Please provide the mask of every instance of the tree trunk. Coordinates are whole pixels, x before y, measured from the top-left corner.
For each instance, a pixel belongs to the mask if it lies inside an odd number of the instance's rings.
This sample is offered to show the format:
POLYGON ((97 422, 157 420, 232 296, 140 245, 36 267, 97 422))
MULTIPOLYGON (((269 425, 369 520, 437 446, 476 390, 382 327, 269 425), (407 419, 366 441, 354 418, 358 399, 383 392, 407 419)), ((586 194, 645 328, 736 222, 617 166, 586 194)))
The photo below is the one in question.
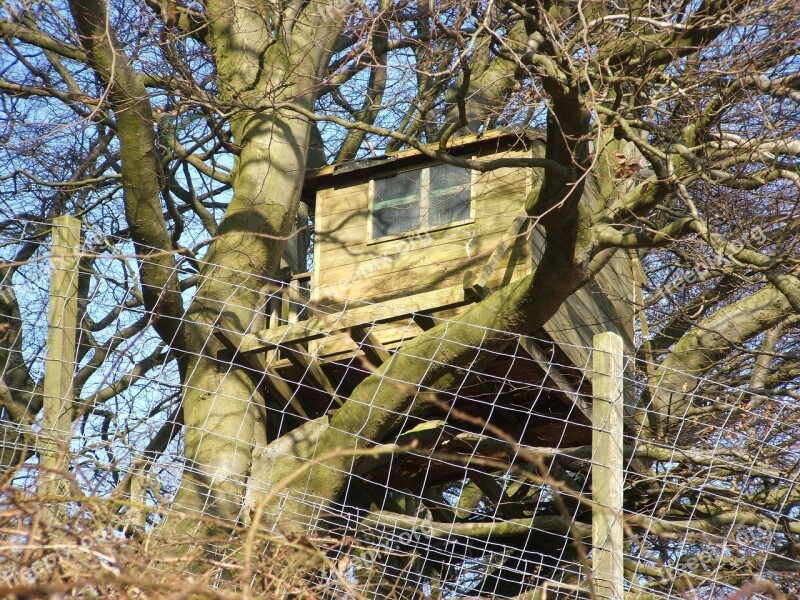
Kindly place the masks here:
POLYGON ((293 24, 284 19, 282 29, 273 31, 268 10, 262 3, 232 3, 225 1, 209 3, 209 42, 217 59, 219 85, 224 99, 248 106, 231 119, 234 140, 240 149, 232 176, 234 195, 213 242, 202 262, 202 281, 186 316, 193 326, 187 341, 188 362, 183 397, 186 465, 175 508, 212 515, 234 523, 240 516, 253 448, 266 444, 264 399, 253 377, 230 363, 231 358, 212 334, 214 324, 221 318, 243 331, 260 319, 264 303, 263 278, 275 276, 298 213, 313 124, 279 105, 295 103, 307 111, 313 108, 317 89, 342 23, 324 22, 317 2, 309 3, 293 24))

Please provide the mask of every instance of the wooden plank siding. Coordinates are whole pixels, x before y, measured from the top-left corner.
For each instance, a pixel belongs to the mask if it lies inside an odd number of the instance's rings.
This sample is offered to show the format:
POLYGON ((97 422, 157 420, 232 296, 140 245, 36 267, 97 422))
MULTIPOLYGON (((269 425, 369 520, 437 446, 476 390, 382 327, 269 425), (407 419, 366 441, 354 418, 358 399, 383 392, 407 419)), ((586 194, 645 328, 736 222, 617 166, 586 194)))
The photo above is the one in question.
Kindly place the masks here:
MULTIPOLYGON (((317 279, 311 299, 320 305, 335 308, 349 299, 378 302, 460 285, 467 270, 479 268, 487 259, 506 231, 509 219, 517 214, 525 197, 530 170, 505 169, 475 175, 472 188, 474 220, 379 240, 368 240, 368 222, 370 210, 369 182, 359 182, 342 186, 320 187, 317 192, 318 225, 315 232, 318 249, 317 279), (471 239, 469 258, 466 246, 471 239)), ((526 273, 524 239, 520 238, 516 248, 508 253, 496 270, 489 284, 500 285, 526 273)), ((523 157, 529 155, 524 151, 516 151, 508 155, 523 157)))

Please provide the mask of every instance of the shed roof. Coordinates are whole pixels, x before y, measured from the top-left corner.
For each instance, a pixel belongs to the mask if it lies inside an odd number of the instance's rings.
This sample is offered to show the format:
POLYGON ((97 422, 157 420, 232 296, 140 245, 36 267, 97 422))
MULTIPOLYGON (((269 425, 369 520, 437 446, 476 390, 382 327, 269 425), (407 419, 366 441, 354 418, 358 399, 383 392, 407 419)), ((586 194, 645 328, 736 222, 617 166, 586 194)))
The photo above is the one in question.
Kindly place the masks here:
POLYGON ((517 148, 526 148, 532 141, 544 139, 545 134, 542 130, 509 128, 453 138, 443 147, 436 143, 423 145, 418 148, 405 149, 400 151, 323 167, 307 171, 305 180, 306 190, 310 193, 321 187, 332 185, 339 185, 350 180, 363 180, 384 171, 421 165, 442 160, 447 156, 457 156, 472 153, 490 155, 517 148))

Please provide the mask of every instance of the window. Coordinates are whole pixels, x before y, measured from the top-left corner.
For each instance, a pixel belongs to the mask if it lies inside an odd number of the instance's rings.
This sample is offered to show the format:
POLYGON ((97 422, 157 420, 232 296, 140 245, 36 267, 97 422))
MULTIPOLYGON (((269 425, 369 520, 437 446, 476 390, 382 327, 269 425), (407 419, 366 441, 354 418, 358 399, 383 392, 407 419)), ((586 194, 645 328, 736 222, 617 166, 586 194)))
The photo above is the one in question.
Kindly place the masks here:
POLYGON ((439 165, 428 168, 399 173, 390 177, 373 180, 372 238, 376 238, 444 225, 469 219, 471 206, 471 171, 449 165, 439 165))

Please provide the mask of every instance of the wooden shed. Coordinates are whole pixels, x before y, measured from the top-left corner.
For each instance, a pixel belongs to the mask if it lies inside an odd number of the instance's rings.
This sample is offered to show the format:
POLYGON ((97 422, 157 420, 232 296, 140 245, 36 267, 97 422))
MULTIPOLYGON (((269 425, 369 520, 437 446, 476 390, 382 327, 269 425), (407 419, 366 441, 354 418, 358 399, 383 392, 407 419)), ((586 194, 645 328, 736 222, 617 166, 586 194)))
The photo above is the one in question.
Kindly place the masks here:
MULTIPOLYGON (((435 162, 414 150, 323 169, 309 173, 306 189, 314 194, 315 233, 314 238, 314 267, 310 285, 312 304, 328 311, 363 309, 369 315, 371 304, 381 303, 380 311, 395 309, 400 313, 415 312, 416 320, 390 322, 374 330, 380 342, 389 349, 406 340, 425 325, 423 315, 447 317, 486 293, 527 274, 542 252, 543 237, 524 215, 524 200, 541 175, 538 169, 507 167, 483 173, 435 162)), ((611 329, 631 340, 633 333, 633 314, 631 264, 621 253, 583 290, 574 295, 546 327, 546 332, 570 352, 570 346, 590 346, 593 333, 611 329)), ((510 132, 458 139, 448 150, 457 156, 486 159, 510 159, 544 155, 544 143, 538 132, 510 132)), ((582 364, 586 357, 575 355, 576 364, 582 364)), ((333 354, 335 345, 329 341, 329 351, 333 354)))
MULTIPOLYGON (((304 196, 314 215, 313 271, 294 277, 290 285, 275 293, 266 328, 226 341, 241 354, 258 360, 254 368, 273 374, 278 382, 265 381, 270 393, 295 407, 303 418, 313 418, 329 409, 332 396, 346 394, 364 377, 365 369, 351 369, 354 356, 374 365, 384 362, 395 348, 467 307, 495 289, 529 273, 543 251, 544 237, 523 211, 526 196, 542 175, 538 169, 511 165, 483 173, 435 161, 419 151, 411 150, 308 172, 304 196), (305 405, 299 408, 296 396, 302 387, 305 405)), ((542 383, 556 390, 551 409, 562 426, 547 432, 530 432, 531 443, 561 445, 575 441, 565 434, 566 416, 578 405, 584 416, 571 421, 586 426, 589 407, 579 399, 591 391, 585 375, 593 335, 607 330, 619 333, 632 350, 635 293, 632 261, 620 250, 594 279, 568 299, 541 332, 534 332, 539 342, 524 338, 516 351, 524 353, 528 364, 539 365, 514 375, 524 381, 542 383)), ((501 132, 455 139, 447 148, 452 156, 487 159, 514 159, 545 155, 542 134, 535 132, 501 132)), ((589 201, 596 201, 596 189, 590 179, 586 193, 589 201)), ((505 368, 498 359, 498 373, 505 368)))

